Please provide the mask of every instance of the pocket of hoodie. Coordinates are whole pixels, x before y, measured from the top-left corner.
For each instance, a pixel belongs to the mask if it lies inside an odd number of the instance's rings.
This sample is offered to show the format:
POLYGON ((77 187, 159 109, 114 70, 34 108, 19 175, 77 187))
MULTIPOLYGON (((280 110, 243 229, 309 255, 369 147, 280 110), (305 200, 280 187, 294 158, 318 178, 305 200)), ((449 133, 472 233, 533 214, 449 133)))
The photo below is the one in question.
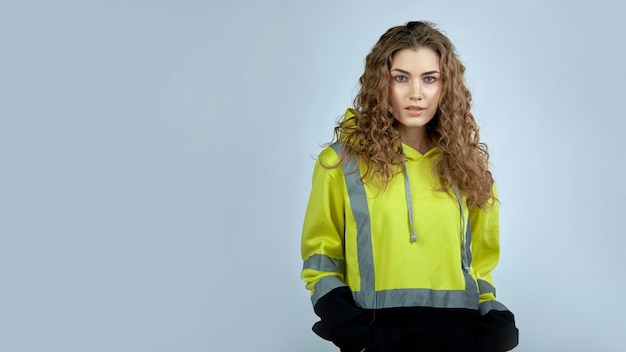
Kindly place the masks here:
POLYGON ((412 334, 408 337, 402 347, 399 351, 422 351, 471 352, 476 352, 477 339, 475 331, 467 330, 462 330, 450 329, 446 330, 436 329, 422 329, 418 330, 414 330, 412 334))
POLYGON ((416 330, 403 327, 375 326, 371 328, 372 337, 371 341, 366 350, 366 352, 392 352, 403 351, 407 348, 411 348, 412 347, 410 342, 416 330))

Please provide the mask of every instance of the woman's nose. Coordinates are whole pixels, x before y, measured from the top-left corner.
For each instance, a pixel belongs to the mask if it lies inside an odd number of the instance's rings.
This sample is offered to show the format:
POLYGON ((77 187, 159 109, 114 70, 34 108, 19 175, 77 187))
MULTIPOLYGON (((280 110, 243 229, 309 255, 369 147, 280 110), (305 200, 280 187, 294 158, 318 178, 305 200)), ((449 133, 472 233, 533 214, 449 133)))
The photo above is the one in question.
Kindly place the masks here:
POLYGON ((412 82, 414 83, 410 84, 410 88, 409 97, 412 99, 420 100, 422 99, 421 86, 419 82, 412 82))

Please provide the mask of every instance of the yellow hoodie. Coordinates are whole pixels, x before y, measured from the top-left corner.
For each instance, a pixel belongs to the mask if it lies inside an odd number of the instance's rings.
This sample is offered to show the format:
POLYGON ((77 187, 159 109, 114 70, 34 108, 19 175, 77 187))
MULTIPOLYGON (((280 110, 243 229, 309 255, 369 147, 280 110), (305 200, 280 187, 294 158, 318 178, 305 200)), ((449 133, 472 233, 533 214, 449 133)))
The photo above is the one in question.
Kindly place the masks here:
MULTIPOLYGON (((318 306, 323 298, 349 288, 356 307, 362 311, 372 311, 403 308, 429 308, 474 311, 484 315, 491 311, 509 312, 507 308, 495 300, 495 288, 491 273, 499 260, 499 202, 493 202, 486 210, 467 205, 466 198, 460 195, 456 187, 448 193, 439 191, 440 183, 433 170, 433 164, 441 154, 437 147, 423 154, 403 144, 406 163, 391 180, 384 192, 369 184, 360 182, 360 174, 349 172, 355 169, 356 162, 354 158, 342 166, 327 168, 338 163, 343 143, 336 143, 324 149, 320 154, 314 170, 311 193, 304 220, 301 251, 304 263, 302 277, 311 293, 316 312, 324 309, 318 306)), ((329 334, 336 333, 336 324, 332 324, 325 338, 334 340, 329 334)), ((352 117, 352 111, 348 110, 346 118, 352 117)), ((340 346, 341 341, 333 341, 340 346)))

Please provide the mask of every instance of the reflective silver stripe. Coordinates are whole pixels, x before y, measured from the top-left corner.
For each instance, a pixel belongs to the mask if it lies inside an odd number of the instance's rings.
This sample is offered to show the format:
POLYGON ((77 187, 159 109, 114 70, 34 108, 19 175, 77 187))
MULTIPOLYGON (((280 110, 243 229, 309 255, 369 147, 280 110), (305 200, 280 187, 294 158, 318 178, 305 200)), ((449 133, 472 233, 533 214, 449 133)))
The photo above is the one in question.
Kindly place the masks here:
MULTIPOLYGON (((367 199, 364 186, 361 181, 361 177, 355 157, 351 156, 347 162, 342 167, 348 191, 352 213, 356 223, 357 233, 357 243, 358 261, 360 276, 360 291, 357 303, 365 303, 365 309, 376 305, 375 278, 374 274, 370 219, 367 199)), ((344 143, 336 143, 331 146, 339 156, 340 154, 344 143)))
POLYGON ((466 301, 465 302, 465 308, 476 309, 478 305, 480 297, 479 296, 479 291, 475 279, 471 275, 469 271, 463 271, 466 283, 465 294, 466 301))
POLYGON ((344 282, 335 275, 327 276, 321 279, 314 285, 313 294, 311 297, 312 304, 315 305, 319 299, 334 289, 339 287, 348 286, 344 282))
POLYGON ((478 279, 477 281, 478 283, 479 291, 481 294, 488 293, 493 293, 495 297, 496 293, 495 287, 488 282, 484 280, 478 279))
POLYGON ((501 311, 509 311, 509 310, 506 306, 499 302, 495 300, 490 300, 492 301, 486 301, 482 303, 481 302, 478 309, 480 314, 480 315, 484 315, 488 313, 488 312, 492 310, 501 311))
MULTIPOLYGON (((370 220, 366 193, 365 188, 360 178, 355 158, 351 156, 342 167, 348 191, 351 208, 357 226, 357 251, 361 286, 360 291, 353 291, 353 295, 357 304, 361 307, 367 309, 377 309, 397 307, 418 306, 449 308, 460 308, 477 309, 479 300, 478 288, 474 279, 467 270, 463 270, 466 285, 465 290, 400 289, 388 290, 376 292, 372 249, 370 220)), ((465 247, 460 250, 468 249, 471 238, 469 228, 465 228, 465 247)), ((331 146, 339 156, 344 143, 336 143, 331 146)), ((463 254, 464 264, 469 264, 471 258, 463 254)))
POLYGON ((372 293, 363 291, 353 292, 354 299, 362 308, 373 309, 378 309, 400 307, 413 307, 417 306, 441 308, 458 308, 477 309, 479 300, 479 292, 473 277, 467 272, 463 271, 466 284, 465 290, 443 290, 421 289, 398 289, 375 292, 375 299, 372 301, 372 293))
MULTIPOLYGON (((472 288, 473 278, 465 278, 469 284, 466 290, 443 290, 421 289, 399 289, 380 291, 377 294, 377 299, 376 306, 367 308, 373 308, 378 309, 400 307, 415 307, 454 308, 463 308, 476 309, 479 296, 474 284, 472 288)), ((355 296, 360 299, 363 292, 356 292, 355 296)))
POLYGON ((321 254, 314 254, 304 261, 303 269, 310 269, 322 272, 331 272, 344 274, 344 260, 332 258, 328 256, 321 254))
POLYGON ((469 209, 468 211, 468 217, 465 234, 465 245, 464 252, 466 256, 466 259, 468 268, 470 267, 473 259, 472 253, 471 249, 472 237, 471 225, 469 215, 469 209))

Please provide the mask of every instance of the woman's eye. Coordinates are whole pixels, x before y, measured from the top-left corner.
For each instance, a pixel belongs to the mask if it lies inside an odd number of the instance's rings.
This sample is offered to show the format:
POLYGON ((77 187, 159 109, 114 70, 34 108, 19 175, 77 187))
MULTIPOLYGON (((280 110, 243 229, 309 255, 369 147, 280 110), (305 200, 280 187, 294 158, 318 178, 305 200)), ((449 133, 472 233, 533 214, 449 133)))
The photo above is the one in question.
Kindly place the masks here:
POLYGON ((407 81, 407 77, 402 75, 399 75, 394 77, 395 81, 400 82, 405 82, 407 81))
POLYGON ((432 83, 436 81, 436 78, 434 77, 426 77, 425 76, 424 81, 428 83, 432 83))

